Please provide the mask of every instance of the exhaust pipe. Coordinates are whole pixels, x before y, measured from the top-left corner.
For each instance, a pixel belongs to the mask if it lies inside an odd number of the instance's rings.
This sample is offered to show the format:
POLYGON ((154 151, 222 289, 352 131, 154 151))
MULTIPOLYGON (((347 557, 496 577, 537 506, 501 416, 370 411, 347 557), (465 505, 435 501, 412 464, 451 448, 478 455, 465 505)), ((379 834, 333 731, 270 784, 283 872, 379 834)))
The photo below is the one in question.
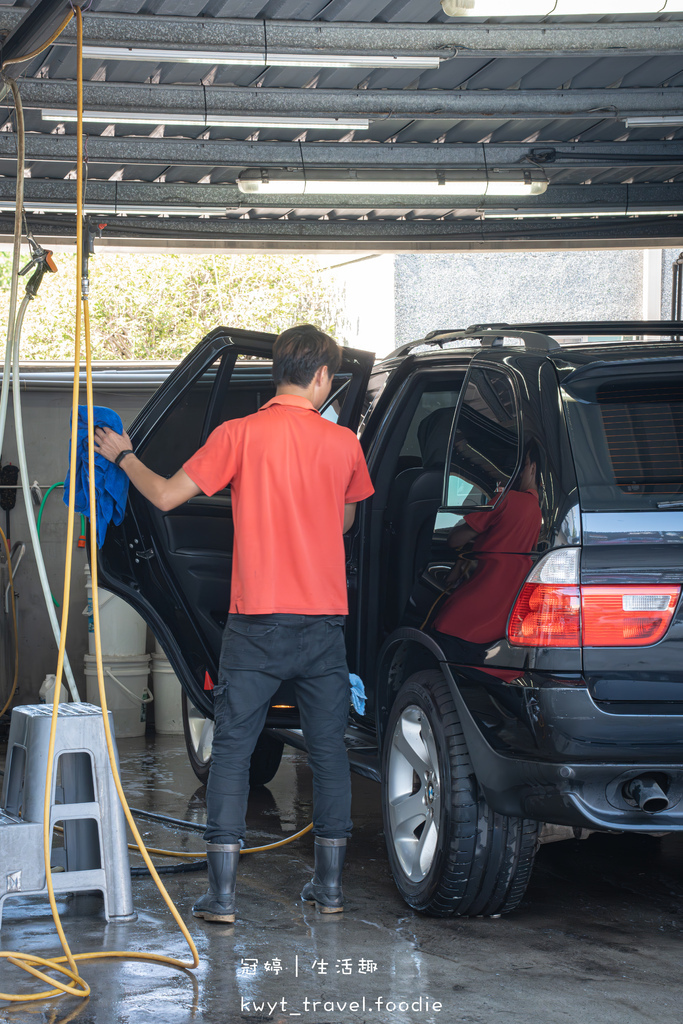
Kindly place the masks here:
POLYGON ((654 813, 666 810, 669 806, 669 800, 666 794, 652 775, 643 775, 630 780, 624 785, 623 791, 626 798, 636 803, 640 809, 649 813, 654 813))

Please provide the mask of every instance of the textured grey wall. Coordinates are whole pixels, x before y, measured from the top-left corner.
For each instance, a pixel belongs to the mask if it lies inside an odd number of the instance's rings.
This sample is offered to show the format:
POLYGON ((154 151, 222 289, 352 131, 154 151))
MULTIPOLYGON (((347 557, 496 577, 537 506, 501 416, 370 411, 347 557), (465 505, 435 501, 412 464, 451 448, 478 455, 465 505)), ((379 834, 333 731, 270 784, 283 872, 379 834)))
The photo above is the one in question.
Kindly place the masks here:
MULTIPOLYGON (((57 651, 44 601, 28 531, 23 496, 18 492, 15 509, 11 513, 11 541, 26 541, 27 549, 18 571, 16 581, 19 642, 19 694, 14 703, 32 703, 38 700, 38 690, 46 674, 56 672, 57 651)), ((62 480, 68 468, 68 450, 71 395, 68 391, 29 390, 22 393, 22 405, 30 484, 36 479, 43 487, 43 493, 51 483, 62 480)), ((67 509, 62 500, 63 489, 55 489, 46 501, 41 527, 41 540, 48 578, 55 598, 61 602, 64 579, 64 554, 66 538, 67 509)), ((84 581, 85 550, 77 548, 74 542, 70 613, 67 651, 81 696, 85 700, 83 657, 88 650, 87 618, 81 614, 87 602, 84 581)), ((152 394, 153 390, 94 394, 95 404, 116 409, 127 428, 152 394)), ((14 669, 7 648, 7 637, 12 622, 4 612, 4 594, 0 607, 0 647, 0 708, 9 690, 14 669)), ((11 397, 2 461, 17 464, 11 397)), ((4 514, 0 523, 5 530, 4 514)), ((77 535, 80 530, 77 516, 77 535)))
POLYGON ((671 314, 672 288, 673 272, 673 263, 681 254, 681 248, 662 250, 662 298, 661 311, 662 319, 670 320, 671 314))
POLYGON ((399 255, 395 257, 396 343, 400 344, 422 336, 430 330, 464 328, 478 322, 518 322, 555 320, 641 318, 643 306, 643 256, 639 250, 514 253, 430 254, 399 255))

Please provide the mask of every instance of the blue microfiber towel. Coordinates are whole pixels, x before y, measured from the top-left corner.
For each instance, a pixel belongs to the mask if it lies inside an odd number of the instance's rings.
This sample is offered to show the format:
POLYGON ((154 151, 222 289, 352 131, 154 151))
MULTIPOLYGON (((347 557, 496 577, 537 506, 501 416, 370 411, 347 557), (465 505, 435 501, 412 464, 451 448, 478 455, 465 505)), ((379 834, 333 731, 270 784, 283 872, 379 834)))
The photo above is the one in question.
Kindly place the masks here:
POLYGON ((349 678, 351 687, 351 702, 356 712, 361 715, 364 715, 365 709, 366 696, 363 682, 358 675, 350 674, 349 678))
MULTIPOLYGON (((112 521, 116 526, 122 522, 126 506, 129 484, 128 478, 124 471, 95 451, 95 486, 97 498, 97 543, 100 548, 104 541, 108 524, 112 521)), ((78 406, 77 454, 75 492, 75 507, 77 512, 90 516, 89 490, 87 406, 78 406)), ((95 427, 109 427, 118 433, 122 433, 123 427, 120 416, 109 408, 96 406, 93 410, 95 427)), ((64 484, 63 500, 67 505, 69 500, 70 478, 67 472, 64 484)))

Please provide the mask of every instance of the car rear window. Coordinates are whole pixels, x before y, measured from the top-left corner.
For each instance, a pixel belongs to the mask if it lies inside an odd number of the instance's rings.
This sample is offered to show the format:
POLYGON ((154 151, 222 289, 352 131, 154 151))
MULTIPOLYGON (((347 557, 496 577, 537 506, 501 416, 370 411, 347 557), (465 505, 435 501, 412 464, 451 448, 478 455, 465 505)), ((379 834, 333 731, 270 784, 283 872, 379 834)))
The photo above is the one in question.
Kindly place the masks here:
POLYGON ((605 370, 595 370, 568 382, 564 394, 579 487, 581 504, 584 510, 666 508, 668 503, 683 501, 683 365, 675 363, 664 372, 661 364, 653 374, 645 363, 637 367, 613 367, 608 378, 605 370))

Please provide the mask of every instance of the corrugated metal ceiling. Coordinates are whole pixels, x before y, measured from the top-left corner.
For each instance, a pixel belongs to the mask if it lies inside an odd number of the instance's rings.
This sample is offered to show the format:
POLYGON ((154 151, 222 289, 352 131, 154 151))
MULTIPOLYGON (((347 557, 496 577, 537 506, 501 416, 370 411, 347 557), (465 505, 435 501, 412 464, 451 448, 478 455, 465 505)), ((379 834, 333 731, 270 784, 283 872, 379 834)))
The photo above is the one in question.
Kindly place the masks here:
MULTIPOLYGON (((157 49, 187 47, 185 28, 206 26, 238 41, 224 50, 245 49, 246 29, 275 39, 278 24, 315 22, 353 32, 353 25, 392 29, 405 47, 405 26, 430 26, 441 63, 435 70, 252 66, 90 58, 85 61, 86 109, 131 114, 130 123, 87 123, 88 201, 107 210, 115 237, 195 237, 221 244, 294 244, 272 225, 284 221, 301 224, 300 246, 327 236, 334 247, 373 241, 365 225, 380 222, 402 248, 421 244, 420 223, 442 223, 441 247, 524 236, 529 218, 551 218, 545 236, 629 239, 629 224, 640 222, 632 237, 677 240, 683 201, 683 127, 665 121, 683 113, 683 14, 532 19, 447 19, 436 0, 308 0, 208 0, 94 0, 84 15, 86 42, 107 32, 110 45, 128 44, 133 25, 138 48, 147 33, 157 49), (522 179, 523 175, 549 182, 545 196, 516 199, 426 200, 418 208, 412 199, 331 196, 329 200, 307 197, 242 195, 234 183, 245 173, 403 178, 522 179), (292 128, 216 127, 210 115, 238 112, 245 101, 256 104, 284 103, 288 112, 337 114, 369 109, 368 130, 292 128), (558 52, 532 47, 530 32, 537 26, 566 30, 558 52), (164 123, 163 111, 192 110, 205 124, 164 123), (665 119, 655 127, 627 127, 626 116, 651 112, 665 119), (158 124, 134 124, 135 111, 158 110, 158 124), (166 205, 171 216, 157 217, 158 230, 149 231, 149 209, 166 205), (453 29, 461 29, 467 45, 452 45, 453 29), (221 211, 198 217, 203 207, 221 211)), ((73 232, 73 213, 56 208, 74 201, 75 124, 44 120, 43 111, 75 107, 76 59, 73 30, 22 71, 28 151, 26 193, 28 209, 53 209, 36 215, 54 235, 73 232)), ((14 114, 7 106, 0 113, 0 209, 9 209, 14 179, 14 114)), ((25 7, 0 7, 0 27, 13 31, 25 7)), ((296 49, 297 24, 289 35, 296 49)))

